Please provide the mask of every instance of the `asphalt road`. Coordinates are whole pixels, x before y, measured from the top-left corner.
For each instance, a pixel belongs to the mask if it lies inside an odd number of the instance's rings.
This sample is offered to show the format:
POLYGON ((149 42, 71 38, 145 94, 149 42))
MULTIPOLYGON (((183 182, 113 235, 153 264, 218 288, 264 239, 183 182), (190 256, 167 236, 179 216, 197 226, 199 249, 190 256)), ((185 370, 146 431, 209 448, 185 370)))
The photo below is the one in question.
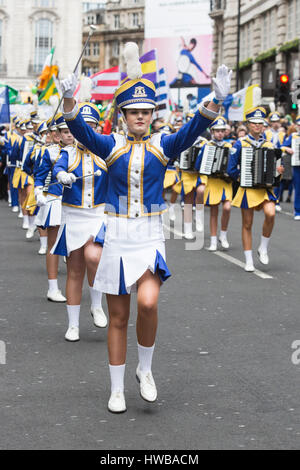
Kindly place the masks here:
MULTIPOLYGON (((85 285, 81 317, 81 342, 68 344, 64 339, 67 323, 66 307, 46 301, 47 281, 45 271, 45 258, 37 255, 38 239, 26 243, 20 220, 2 200, 0 206, 0 339, 6 347, 6 364, 0 364, 0 449, 37 449, 156 450, 179 449, 298 449, 300 442, 300 365, 292 363, 292 343, 300 338, 300 311, 299 294, 300 260, 299 240, 300 226, 289 214, 278 214, 270 249, 270 264, 267 268, 256 266, 270 278, 251 273, 245 273, 240 266, 206 250, 186 251, 184 240, 167 240, 167 261, 173 276, 162 288, 160 299, 159 328, 153 364, 153 373, 158 387, 158 402, 149 405, 141 399, 135 377, 137 354, 135 331, 136 308, 134 295, 132 301, 125 387, 128 412, 119 416, 107 412, 109 393, 109 373, 107 364, 106 331, 94 329, 89 311, 89 294, 85 285)), ((241 221, 239 210, 233 208, 229 234, 231 246, 228 255, 243 262, 240 231, 241 221)), ((255 247, 259 242, 262 217, 261 213, 255 215, 255 247)), ((66 267, 62 261, 59 276, 61 287, 65 283, 66 267)), ((206 212, 205 244, 208 244, 208 212, 206 212)), ((291 204, 282 204, 285 211, 292 212, 291 204)))

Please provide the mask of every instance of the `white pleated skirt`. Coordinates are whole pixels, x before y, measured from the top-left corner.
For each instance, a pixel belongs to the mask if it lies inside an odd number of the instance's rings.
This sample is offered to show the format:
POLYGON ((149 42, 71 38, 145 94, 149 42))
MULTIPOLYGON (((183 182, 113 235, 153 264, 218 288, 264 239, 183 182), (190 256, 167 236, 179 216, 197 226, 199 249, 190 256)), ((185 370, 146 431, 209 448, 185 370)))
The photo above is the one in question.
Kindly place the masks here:
POLYGON ((62 197, 56 197, 53 195, 47 194, 46 198, 47 200, 46 205, 41 207, 36 217, 35 224, 43 229, 50 227, 60 226, 61 222, 62 212, 62 202, 61 204, 62 197))
POLYGON ((91 209, 81 208, 76 208, 62 205, 62 218, 56 241, 50 253, 65 256, 69 256, 71 252, 76 250, 84 246, 88 240, 92 238, 94 242, 103 245, 104 241, 106 227, 105 226, 106 215, 104 213, 104 204, 102 205, 91 209))
POLYGON ((161 216, 143 217, 133 219, 108 216, 107 223, 104 246, 94 283, 94 288, 104 293, 115 295, 126 295, 136 290, 136 283, 148 269, 154 274, 157 272, 162 282, 171 276, 165 260, 165 242, 161 216))

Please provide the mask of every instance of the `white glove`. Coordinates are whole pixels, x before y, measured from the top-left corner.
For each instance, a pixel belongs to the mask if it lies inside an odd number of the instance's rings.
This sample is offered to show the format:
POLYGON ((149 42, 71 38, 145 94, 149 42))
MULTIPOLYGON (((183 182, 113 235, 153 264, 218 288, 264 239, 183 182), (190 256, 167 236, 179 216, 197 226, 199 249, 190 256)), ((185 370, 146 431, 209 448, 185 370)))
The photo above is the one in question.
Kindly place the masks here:
POLYGON ((46 197, 43 194, 43 187, 36 187, 34 190, 35 197, 37 204, 37 206, 41 207, 45 205, 46 205, 47 201, 46 197))
POLYGON ((78 81, 78 70, 76 70, 76 72, 71 74, 65 79, 60 81, 60 85, 62 93, 65 99, 66 98, 72 98, 77 87, 78 81))
POLYGON ((214 89, 216 98, 218 101, 223 102, 227 96, 230 92, 231 78, 232 74, 232 70, 228 70, 227 66, 223 65, 219 66, 217 71, 216 78, 213 78, 214 89))
POLYGON ((76 176, 72 173, 68 173, 64 171, 60 171, 57 175, 57 178, 58 182, 64 185, 72 185, 72 183, 76 182, 76 176))

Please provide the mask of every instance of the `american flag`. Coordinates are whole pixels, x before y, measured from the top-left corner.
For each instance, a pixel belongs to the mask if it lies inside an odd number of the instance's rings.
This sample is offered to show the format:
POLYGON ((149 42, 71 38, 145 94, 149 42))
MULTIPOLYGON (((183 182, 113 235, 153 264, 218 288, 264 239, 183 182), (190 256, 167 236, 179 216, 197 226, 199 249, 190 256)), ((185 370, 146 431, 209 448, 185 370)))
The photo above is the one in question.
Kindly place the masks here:
MULTIPOLYGON (((96 101, 103 100, 113 100, 115 91, 119 87, 120 83, 120 74, 119 67, 117 66, 112 68, 101 71, 89 77, 92 81, 93 84, 91 93, 92 93, 91 99, 96 101)), ((75 97, 79 94, 80 84, 75 91, 75 97)))

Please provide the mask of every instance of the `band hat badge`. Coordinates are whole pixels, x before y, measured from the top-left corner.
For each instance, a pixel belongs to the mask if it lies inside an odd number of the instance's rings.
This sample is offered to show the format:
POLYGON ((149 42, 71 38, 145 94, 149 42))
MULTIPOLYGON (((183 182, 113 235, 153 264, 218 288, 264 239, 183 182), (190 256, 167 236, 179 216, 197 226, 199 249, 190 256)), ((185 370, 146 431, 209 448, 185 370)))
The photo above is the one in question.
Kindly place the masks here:
POLYGON ((257 108, 253 108, 246 113, 246 121, 254 123, 262 124, 265 122, 266 114, 266 110, 262 107, 255 107, 257 108))
POLYGON ((270 122, 276 122, 280 121, 280 114, 277 112, 271 112, 268 117, 270 122))
POLYGON ((226 126, 227 122, 225 118, 221 116, 218 116, 212 123, 210 126, 210 129, 215 130, 221 130, 226 129, 226 126))
POLYGON ((80 112, 83 118, 86 122, 92 122, 98 124, 100 124, 99 123, 101 119, 101 115, 99 110, 97 106, 92 103, 85 102, 80 104, 79 109, 80 107, 80 112))
POLYGON ((140 78, 141 79, 130 80, 121 85, 115 94, 116 101, 119 108, 128 109, 154 109, 156 105, 156 92, 155 85, 151 81, 146 79, 140 78))

